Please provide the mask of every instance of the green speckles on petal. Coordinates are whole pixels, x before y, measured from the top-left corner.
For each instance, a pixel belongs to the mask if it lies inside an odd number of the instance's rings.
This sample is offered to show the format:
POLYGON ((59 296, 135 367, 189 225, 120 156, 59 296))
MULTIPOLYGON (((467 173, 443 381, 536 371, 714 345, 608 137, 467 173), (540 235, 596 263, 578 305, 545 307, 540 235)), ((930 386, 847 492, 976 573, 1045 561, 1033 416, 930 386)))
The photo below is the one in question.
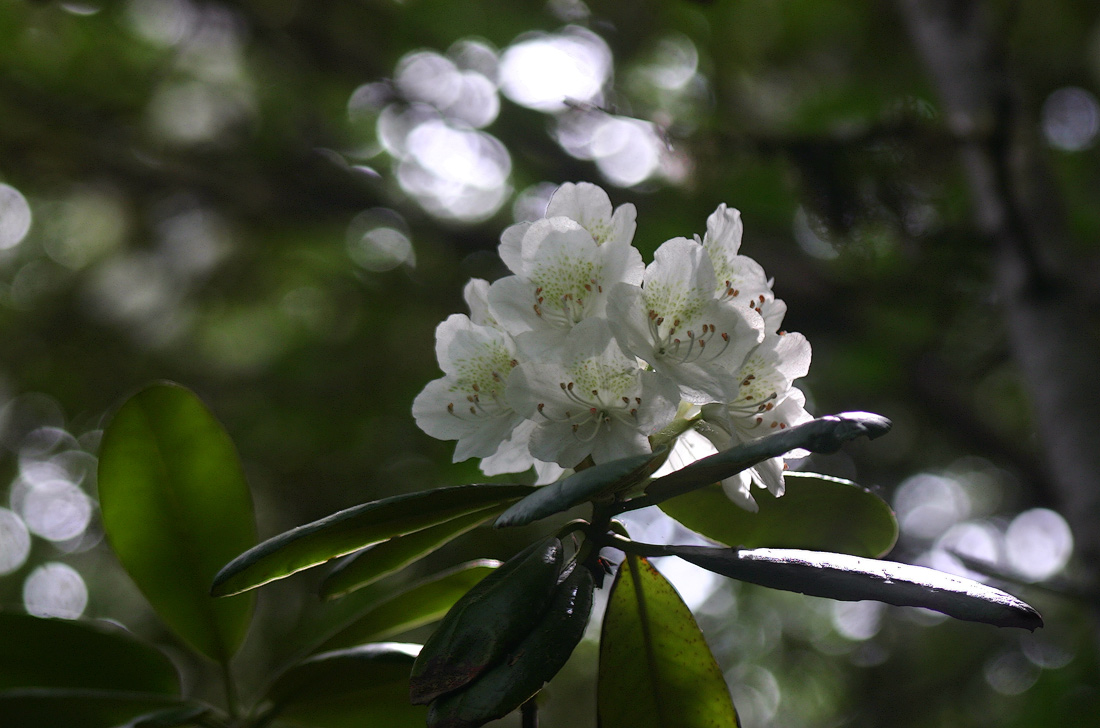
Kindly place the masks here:
POLYGON ((530 276, 531 281, 536 285, 536 305, 543 309, 561 310, 570 324, 579 322, 584 316, 585 310, 595 297, 602 293, 602 267, 595 260, 578 257, 571 257, 563 250, 548 260, 543 261, 536 265, 530 276))
POLYGON ((502 396, 507 378, 515 364, 512 355, 502 341, 486 342, 482 351, 476 356, 455 360, 456 378, 451 391, 465 393, 476 392, 492 396, 502 396))
POLYGON ((692 321, 702 314, 706 306, 713 298, 712 292, 689 287, 664 285, 654 281, 648 284, 644 290, 644 301, 648 310, 670 322, 674 320, 692 321))
POLYGON ((619 401, 622 397, 633 395, 639 389, 637 368, 630 369, 616 364, 594 359, 589 359, 576 362, 569 369, 570 376, 578 389, 586 394, 596 392, 599 399, 606 404, 619 401))

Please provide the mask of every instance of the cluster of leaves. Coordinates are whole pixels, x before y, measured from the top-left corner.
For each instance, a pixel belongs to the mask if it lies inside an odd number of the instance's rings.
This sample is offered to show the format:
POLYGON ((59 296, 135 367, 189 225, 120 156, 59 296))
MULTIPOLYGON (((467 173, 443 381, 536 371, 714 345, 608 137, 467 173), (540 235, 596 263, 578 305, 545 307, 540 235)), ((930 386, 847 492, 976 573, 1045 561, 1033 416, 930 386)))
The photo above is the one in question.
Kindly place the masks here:
POLYGON ((730 693, 689 609, 646 557, 673 555, 732 578, 791 591, 848 600, 869 599, 935 609, 961 619, 1033 629, 1042 623, 1034 609, 1001 591, 933 571, 874 559, 891 548, 898 532, 891 511, 877 496, 849 482, 817 475, 790 477, 785 498, 764 500, 755 515, 733 505, 713 483, 763 460, 799 448, 828 453, 854 437, 883 435, 890 422, 859 412, 821 418, 701 460, 669 475, 652 479, 665 451, 595 465, 546 487, 494 484, 453 486, 389 497, 348 509, 256 544, 251 499, 230 437, 193 393, 174 384, 155 384, 136 394, 119 409, 105 433, 99 467, 104 530, 122 564, 162 619, 191 649, 222 666, 227 692, 225 709, 182 696, 175 666, 162 653, 116 626, 0 614, 0 714, 22 726, 205 726, 265 726, 277 721, 322 728, 378 722, 389 726, 479 726, 525 704, 562 667, 586 629, 594 592, 609 568, 600 550, 611 546, 626 554, 611 587, 600 647, 599 718, 602 726, 738 725, 730 693), (253 588, 352 553, 322 582, 321 595, 335 598, 396 572, 491 518, 499 528, 527 524, 584 503, 592 504, 592 517, 571 522, 505 562, 477 561, 455 567, 372 604, 277 676, 247 711, 238 707, 230 664, 250 624, 253 588), (633 541, 615 515, 656 504, 693 529, 732 548, 645 544, 633 541), (443 619, 425 646, 379 641, 443 619), (845 524, 827 523, 820 515, 845 512, 845 524))

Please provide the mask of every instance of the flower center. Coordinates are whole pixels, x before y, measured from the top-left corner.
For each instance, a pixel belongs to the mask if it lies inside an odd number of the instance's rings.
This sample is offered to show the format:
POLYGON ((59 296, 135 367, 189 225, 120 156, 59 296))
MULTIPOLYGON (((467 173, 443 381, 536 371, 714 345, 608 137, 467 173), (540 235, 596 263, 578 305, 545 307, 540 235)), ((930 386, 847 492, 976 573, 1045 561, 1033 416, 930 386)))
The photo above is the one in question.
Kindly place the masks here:
POLYGON ((642 406, 643 398, 638 396, 627 396, 636 389, 636 379, 631 373, 600 362, 586 361, 572 369, 573 380, 559 382, 559 386, 568 403, 564 408, 562 416, 554 416, 545 410, 545 403, 539 403, 537 407, 539 414, 550 421, 569 423, 575 437, 586 442, 595 438, 603 428, 611 426, 616 420, 632 428, 637 426, 638 409, 642 406))
POLYGON ((506 402, 503 395, 506 382, 511 371, 518 363, 503 344, 496 342, 486 346, 484 352, 476 356, 455 361, 458 373, 449 391, 456 395, 456 400, 448 403, 447 408, 449 413, 464 420, 488 418, 511 414, 513 410, 506 402))
POLYGON ((568 328, 587 317, 593 303, 593 298, 603 292, 600 282, 601 266, 591 260, 561 256, 552 264, 542 264, 532 273, 531 280, 536 284, 534 308, 536 315, 552 324, 568 328))

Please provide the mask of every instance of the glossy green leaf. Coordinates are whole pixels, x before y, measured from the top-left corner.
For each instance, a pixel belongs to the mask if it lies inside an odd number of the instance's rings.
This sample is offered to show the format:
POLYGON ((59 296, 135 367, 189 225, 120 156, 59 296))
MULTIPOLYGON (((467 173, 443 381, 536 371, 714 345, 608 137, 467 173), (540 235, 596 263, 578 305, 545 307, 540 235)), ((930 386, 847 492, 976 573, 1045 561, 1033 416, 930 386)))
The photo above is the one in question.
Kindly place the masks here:
POLYGON ((604 728, 737 728, 737 716, 723 676, 690 611, 672 586, 645 558, 628 554, 620 567, 610 594, 601 637, 597 700, 600 725, 604 728))
POLYGON ((323 581, 319 590, 322 598, 336 598, 370 584, 385 576, 395 572, 426 556, 452 540, 476 527, 501 511, 501 506, 494 506, 409 534, 395 537, 351 555, 337 566, 323 581))
POLYGON ((522 526, 545 517, 561 512, 611 491, 626 491, 640 484, 667 460, 668 450, 663 449, 655 453, 624 458, 588 468, 556 482, 541 487, 505 511, 496 521, 495 527, 522 526))
POLYGON ((1004 592, 974 581, 923 567, 840 554, 790 549, 764 549, 746 550, 680 546, 667 546, 661 552, 675 555, 708 570, 733 578, 772 588, 846 601, 875 600, 895 605, 921 607, 938 611, 958 619, 1032 630, 1042 626, 1042 618, 1031 606, 1004 592))
POLYGON ((22 728, 59 728, 63 727, 96 728, 114 728, 138 716, 162 709, 186 705, 183 701, 167 696, 135 692, 49 688, 26 688, 13 690, 0 691, 0 725, 22 728))
POLYGON ((393 636, 441 619, 462 596, 499 566, 500 562, 493 560, 475 560, 458 566, 429 578, 368 607, 363 613, 351 621, 323 643, 322 649, 333 649, 393 636))
POLYGON ((531 632, 533 619, 544 610, 558 583, 563 559, 563 545, 556 536, 535 542, 515 555, 463 595, 446 614, 428 639, 414 664, 410 679, 410 699, 417 704, 424 704, 466 685, 504 658, 510 650, 531 632))
POLYGON ((251 498, 236 450, 227 433, 194 393, 176 384, 156 383, 125 401, 105 430, 101 446, 98 483, 105 534, 119 560, 165 623, 196 650, 219 662, 226 662, 235 652, 248 628, 252 612, 252 598, 217 601, 209 597, 209 582, 226 560, 255 544, 256 536, 251 498))
POLYGON ((377 643, 316 655, 290 668, 276 679, 268 693, 281 720, 286 719, 316 728, 359 728, 372 725, 400 728, 424 728, 427 711, 423 706, 414 706, 409 703, 409 673, 421 646, 401 643, 377 643))
POLYGON ((536 694, 560 671, 585 633, 591 610, 595 581, 592 571, 582 565, 575 566, 556 588, 543 613, 531 622, 531 631, 501 659, 470 683, 457 690, 439 696, 429 705, 428 728, 476 728, 511 713, 536 694))
POLYGON ((683 468, 655 480, 646 488, 646 497, 627 502, 637 507, 655 504, 679 495, 720 481, 765 460, 799 449, 820 453, 834 453, 844 443, 861 436, 874 439, 888 432, 892 425, 888 419, 879 415, 863 412, 848 412, 818 418, 739 445, 699 460, 683 468))
POLYGON ((179 695, 179 680, 176 668, 165 655, 117 626, 102 622, 47 619, 17 613, 0 613, 0 690, 15 688, 62 688, 127 691, 179 695))
POLYGON ((817 474, 785 473, 786 493, 778 499, 766 491, 756 490, 755 497, 760 509, 757 513, 751 513, 734 504, 717 484, 683 494, 660 504, 662 510, 688 528, 726 546, 798 548, 835 551, 859 556, 878 557, 890 551, 898 535, 897 521, 888 504, 875 494, 850 481, 817 474))
POLYGON ((394 496, 347 509, 273 537, 235 558, 216 575, 211 593, 217 596, 233 595, 290 575, 393 537, 418 531, 494 505, 501 505, 521 498, 534 490, 534 486, 514 485, 474 484, 441 488, 394 496))

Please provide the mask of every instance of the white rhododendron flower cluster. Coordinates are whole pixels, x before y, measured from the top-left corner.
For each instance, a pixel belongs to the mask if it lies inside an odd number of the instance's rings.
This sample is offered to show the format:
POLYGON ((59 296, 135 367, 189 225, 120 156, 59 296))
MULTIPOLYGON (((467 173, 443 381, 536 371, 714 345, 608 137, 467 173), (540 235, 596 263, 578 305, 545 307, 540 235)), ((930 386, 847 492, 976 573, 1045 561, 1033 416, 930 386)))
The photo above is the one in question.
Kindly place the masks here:
MULTIPOLYGON (((432 437, 456 441, 455 462, 477 456, 486 475, 537 469, 541 482, 550 482, 589 459, 596 464, 651 451, 653 445, 678 437, 669 461, 680 464, 810 419, 803 394, 792 383, 809 371, 810 347, 803 335, 779 331, 785 310, 759 263, 738 253, 743 229, 739 212, 722 204, 707 220, 704 237, 674 238, 660 245, 648 267, 633 245, 636 211, 632 204, 613 209, 606 191, 589 183, 564 184, 553 194, 544 219, 512 225, 501 235, 500 256, 513 274, 491 283, 471 279, 464 292, 471 314, 453 314, 436 329, 436 354, 445 376, 428 384, 412 405, 417 424, 432 437)), ((749 488, 752 481, 781 496, 783 460, 776 457, 722 483, 730 499, 751 510, 757 509, 749 488)))

